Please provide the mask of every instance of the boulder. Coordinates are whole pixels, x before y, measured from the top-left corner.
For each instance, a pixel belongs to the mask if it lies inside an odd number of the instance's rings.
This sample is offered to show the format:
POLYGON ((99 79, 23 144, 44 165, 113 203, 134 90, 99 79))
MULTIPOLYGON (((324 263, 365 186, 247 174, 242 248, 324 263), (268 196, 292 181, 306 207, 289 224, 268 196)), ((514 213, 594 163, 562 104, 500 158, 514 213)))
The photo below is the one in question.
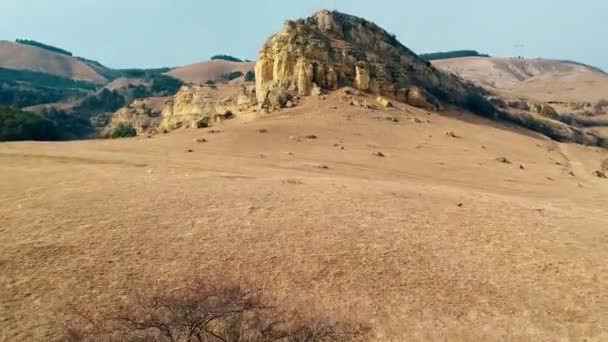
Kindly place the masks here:
POLYGON ((424 90, 418 87, 409 87, 406 92, 406 100, 405 102, 412 106, 421 108, 430 109, 438 109, 438 101, 434 97, 424 90))
POLYGON ((393 105, 390 101, 383 97, 379 96, 376 100, 382 107, 388 108, 393 106, 393 105))
POLYGON ((161 119, 159 114, 165 105, 165 98, 146 98, 148 99, 135 100, 130 104, 118 110, 110 115, 99 115, 95 118, 97 127, 104 127, 101 131, 101 136, 104 136, 114 131, 114 129, 120 125, 127 124, 135 128, 136 132, 140 135, 152 132, 159 124, 161 119))
MULTIPOLYGON (((240 86, 229 86, 220 88, 197 85, 188 85, 182 87, 173 98, 165 102, 164 107, 158 120, 158 131, 169 131, 181 128, 203 128, 233 117, 235 113, 253 110, 257 104, 256 92, 254 87, 240 86)), ((275 94, 275 97, 271 96, 271 100, 278 102, 282 101, 282 94, 275 94)))

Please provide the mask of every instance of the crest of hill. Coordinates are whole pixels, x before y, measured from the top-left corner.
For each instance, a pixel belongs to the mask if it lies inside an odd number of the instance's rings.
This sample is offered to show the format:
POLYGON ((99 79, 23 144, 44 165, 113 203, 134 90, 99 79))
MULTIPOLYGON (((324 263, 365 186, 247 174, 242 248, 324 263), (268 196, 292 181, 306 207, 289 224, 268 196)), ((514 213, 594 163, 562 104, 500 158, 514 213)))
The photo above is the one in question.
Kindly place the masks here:
POLYGON ((0 41, 0 67, 9 69, 22 70, 27 70, 49 74, 80 81, 85 81, 97 83, 107 83, 113 74, 112 70, 99 65, 94 65, 75 57, 34 46, 6 41, 0 41))
POLYGON ((202 62, 175 68, 165 74, 178 79, 186 83, 190 83, 201 84, 221 78, 224 75, 234 72, 240 72, 244 74, 254 69, 255 62, 238 62, 219 59, 210 60, 202 62))
POLYGON ((608 97, 608 74, 597 68, 574 62, 546 59, 525 59, 482 57, 466 57, 433 61, 433 65, 438 68, 474 82, 498 94, 510 97, 524 97, 546 102, 595 102, 604 98, 608 97))

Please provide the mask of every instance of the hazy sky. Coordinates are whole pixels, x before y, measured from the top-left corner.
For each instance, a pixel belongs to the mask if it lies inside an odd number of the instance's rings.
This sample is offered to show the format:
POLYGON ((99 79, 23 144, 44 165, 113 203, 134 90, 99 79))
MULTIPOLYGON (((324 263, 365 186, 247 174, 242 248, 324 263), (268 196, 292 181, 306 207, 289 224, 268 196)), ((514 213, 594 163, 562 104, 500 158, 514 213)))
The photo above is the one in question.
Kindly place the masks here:
POLYGON ((0 39, 28 38, 58 46, 81 56, 97 60, 109 66, 119 68, 176 66, 205 60, 214 54, 224 53, 255 60, 259 49, 267 37, 281 28, 284 20, 305 17, 322 8, 329 8, 364 17, 395 33, 402 43, 417 53, 459 49, 474 49, 497 56, 524 55, 528 57, 543 57, 575 60, 608 69, 608 0, 416 0, 231 0, 216 1, 194 0, 0 0, 0 39))

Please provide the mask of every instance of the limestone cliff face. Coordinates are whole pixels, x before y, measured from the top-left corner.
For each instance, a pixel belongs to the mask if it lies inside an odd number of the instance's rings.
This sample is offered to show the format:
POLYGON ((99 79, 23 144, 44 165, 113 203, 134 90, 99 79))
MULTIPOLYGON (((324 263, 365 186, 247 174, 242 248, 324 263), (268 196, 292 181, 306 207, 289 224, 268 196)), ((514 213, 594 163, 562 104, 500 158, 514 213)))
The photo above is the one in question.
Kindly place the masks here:
POLYGON ((210 86, 189 85, 182 87, 178 93, 171 99, 167 101, 161 115, 161 120, 157 130, 166 131, 182 128, 201 128, 209 126, 214 122, 231 116, 235 113, 248 110, 256 105, 255 91, 250 87, 245 86, 224 88, 220 89, 210 86))
POLYGON ((214 122, 228 118, 238 113, 254 109, 257 104, 255 93, 255 87, 251 85, 229 85, 220 87, 210 86, 188 85, 182 87, 175 96, 150 98, 135 101, 112 114, 101 135, 111 133, 119 124, 130 124, 140 134, 169 131, 181 128, 201 128, 211 126, 214 122))
POLYGON ((321 11, 306 19, 295 21, 287 21, 281 31, 270 38, 262 48, 255 67, 257 99, 263 105, 270 106, 269 95, 277 89, 282 89, 301 96, 308 96, 316 86, 329 90, 345 86, 351 86, 360 90, 392 98, 421 107, 434 107, 436 103, 431 94, 437 94, 447 101, 459 98, 467 92, 467 85, 455 76, 444 73, 438 70, 398 42, 395 37, 371 22, 349 15, 325 10, 321 11))
POLYGON ((157 97, 155 98, 151 98, 136 100, 111 115, 109 122, 101 133, 101 136, 105 136, 112 132, 119 124, 129 124, 134 128, 135 128, 138 134, 144 134, 153 131, 158 125, 161 119, 161 112, 168 97, 157 97))

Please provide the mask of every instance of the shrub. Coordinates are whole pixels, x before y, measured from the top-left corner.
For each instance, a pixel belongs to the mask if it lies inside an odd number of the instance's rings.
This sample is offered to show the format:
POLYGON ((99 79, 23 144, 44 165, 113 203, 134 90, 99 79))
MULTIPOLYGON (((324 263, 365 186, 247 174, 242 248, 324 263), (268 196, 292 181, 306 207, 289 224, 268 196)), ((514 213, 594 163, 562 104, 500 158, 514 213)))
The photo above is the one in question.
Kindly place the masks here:
POLYGON ((605 113, 606 108, 608 108, 608 99, 602 99, 600 100, 594 104, 593 108, 596 114, 601 114, 605 113))
POLYGON ((117 125, 117 126, 112 132, 110 137, 113 139, 124 138, 134 137, 138 134, 137 133, 136 129, 129 123, 121 123, 117 125))
POLYGON ((211 60, 222 60, 236 62, 244 62, 240 59, 229 55, 215 55, 211 57, 211 60))
POLYGON ((220 76, 220 80, 224 80, 229 81, 236 79, 244 75, 243 74, 241 71, 231 71, 233 72, 226 73, 220 76))
POLYGON ((255 82, 255 74, 254 72, 250 70, 251 71, 247 71, 246 75, 245 73, 245 78, 244 78, 246 82, 255 82))
POLYGON ((85 306, 75 306, 56 341, 142 341, 171 342, 216 342, 291 341, 295 342, 336 341, 353 341, 362 340, 365 331, 363 327, 317 319, 308 319, 298 314, 280 311, 264 303, 259 294, 236 285, 224 284, 219 285, 201 281, 195 281, 182 289, 144 295, 124 301, 117 309, 103 310, 96 307, 90 310, 85 306))

